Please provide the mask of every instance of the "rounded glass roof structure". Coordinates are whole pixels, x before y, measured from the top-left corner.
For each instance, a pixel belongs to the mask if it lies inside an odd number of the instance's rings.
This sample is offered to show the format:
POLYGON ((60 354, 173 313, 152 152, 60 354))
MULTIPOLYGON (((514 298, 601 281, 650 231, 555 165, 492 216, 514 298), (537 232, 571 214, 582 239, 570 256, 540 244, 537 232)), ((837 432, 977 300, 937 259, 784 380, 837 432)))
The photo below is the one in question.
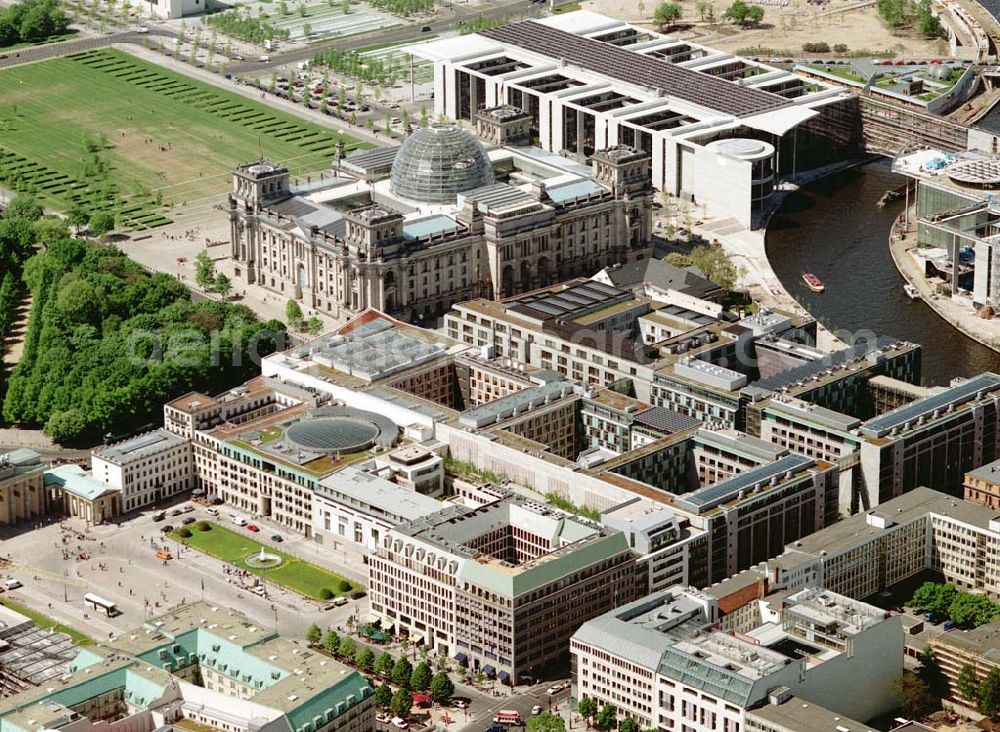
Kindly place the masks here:
POLYGON ((405 140, 396 155, 391 170, 391 188, 394 193, 404 198, 427 203, 447 204, 455 203, 456 195, 494 182, 493 170, 485 150, 472 134, 452 124, 437 124, 417 130, 405 140))
POLYGON ((286 429, 286 440, 301 448, 312 452, 327 453, 353 453, 362 451, 371 447, 379 433, 378 427, 372 423, 365 420, 342 416, 313 419, 299 422, 286 429))

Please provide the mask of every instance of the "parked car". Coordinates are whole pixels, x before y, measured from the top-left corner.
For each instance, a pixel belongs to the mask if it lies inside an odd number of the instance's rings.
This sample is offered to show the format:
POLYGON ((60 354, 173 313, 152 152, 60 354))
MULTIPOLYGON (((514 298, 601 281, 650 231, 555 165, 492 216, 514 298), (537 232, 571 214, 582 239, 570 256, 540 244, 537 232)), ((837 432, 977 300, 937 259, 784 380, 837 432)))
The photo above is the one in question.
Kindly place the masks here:
POLYGON ((219 510, 213 507, 211 507, 207 509, 207 513, 213 516, 219 516, 219 510))
POLYGON ((460 709, 467 709, 469 705, 467 701, 461 698, 453 698, 451 701, 452 705, 460 709))
POLYGON ((196 519, 193 517, 187 516, 189 517, 186 517, 180 522, 182 526, 186 526, 195 523, 196 519))
POLYGON ((534 705, 532 708, 531 712, 533 716, 537 715, 541 715, 542 709, 541 705, 534 705))
POLYGON ((144 26, 141 26, 137 27, 136 32, 140 34, 147 34, 149 31, 148 27, 144 26))
POLYGON ((273 541, 277 543, 280 543, 284 541, 283 537, 279 534, 274 534, 269 538, 273 541))
POLYGON ((265 54, 261 54, 258 58, 258 61, 262 63, 267 63, 271 60, 269 56, 265 54))
POLYGON ((166 515, 165 511, 158 511, 152 515, 152 519, 157 522, 165 519, 166 515))
POLYGON ((392 725, 402 730, 408 729, 409 723, 404 719, 400 717, 393 717, 391 721, 392 725))
POLYGON ((347 605, 348 601, 347 597, 343 596, 339 596, 331 603, 335 606, 340 606, 347 605))
POLYGON ((247 524, 246 527, 247 530, 256 533, 260 531, 259 527, 254 524, 247 524))
POLYGON ((380 712, 376 714, 376 721, 383 723, 387 723, 391 721, 392 717, 389 713, 380 712))
POLYGON ((6 590, 12 590, 20 588, 23 586, 21 582, 15 578, 11 578, 3 581, 3 588, 6 590))
POLYGON ((358 600, 364 598, 367 592, 359 590, 354 592, 350 594, 350 599, 354 600, 358 600))
POLYGON ((421 27, 421 32, 424 33, 429 32, 433 29, 429 26, 426 25, 421 27))
POLYGON ((173 531, 174 527, 168 524, 161 527, 160 530, 163 533, 169 533, 173 531))
POLYGON ((179 508, 174 508, 170 513, 171 516, 178 516, 182 515, 183 511, 179 508))

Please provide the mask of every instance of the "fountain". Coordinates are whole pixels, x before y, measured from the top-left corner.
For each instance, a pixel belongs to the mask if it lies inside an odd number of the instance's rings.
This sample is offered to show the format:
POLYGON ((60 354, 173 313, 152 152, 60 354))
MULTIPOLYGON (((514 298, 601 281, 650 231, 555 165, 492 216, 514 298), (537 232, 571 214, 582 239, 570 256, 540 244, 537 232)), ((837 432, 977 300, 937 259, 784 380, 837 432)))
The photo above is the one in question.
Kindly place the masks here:
POLYGON ((258 554, 248 556, 244 561, 247 566, 256 569, 270 569, 278 566, 284 561, 281 557, 275 554, 270 553, 262 546, 258 554))

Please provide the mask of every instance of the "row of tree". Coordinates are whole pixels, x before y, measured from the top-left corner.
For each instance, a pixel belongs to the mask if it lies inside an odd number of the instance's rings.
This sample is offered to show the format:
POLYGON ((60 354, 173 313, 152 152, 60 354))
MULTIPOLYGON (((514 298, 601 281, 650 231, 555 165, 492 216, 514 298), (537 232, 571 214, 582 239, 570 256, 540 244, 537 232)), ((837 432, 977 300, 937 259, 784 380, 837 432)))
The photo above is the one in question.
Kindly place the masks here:
POLYGON ((967 702, 976 706, 980 713, 990 718, 996 717, 1000 711, 1000 671, 996 667, 992 668, 984 678, 980 679, 974 667, 966 663, 962 668, 956 680, 956 687, 961 697, 967 702))
POLYGON ((355 51, 338 49, 334 48, 317 54, 313 58, 313 64, 327 67, 343 75, 366 82, 382 84, 394 84, 398 73, 397 62, 394 56, 389 56, 386 60, 376 57, 365 56, 355 51))
POLYGON ((261 46, 265 41, 289 39, 289 31, 269 23, 263 19, 246 14, 237 9, 207 16, 204 22, 223 33, 261 46))
POLYGON ((945 38, 947 34, 940 20, 932 11, 930 0, 877 0, 876 6, 879 13, 883 19, 890 28, 900 28, 911 25, 915 18, 921 34, 928 38, 945 38))
POLYGON ((424 13, 431 12, 434 8, 434 0, 368 0, 368 4, 375 7, 397 15, 406 16, 418 13, 424 13))
POLYGON ((709 280, 715 283, 727 291, 731 291, 736 285, 742 274, 741 270, 732 260, 730 256, 720 245, 697 245, 688 253, 673 252, 664 257, 663 261, 680 268, 695 267, 709 280))
POLYGON ((19 3, 15 3, 5 8, 0 8, 0 47, 11 45, 17 43, 37 43, 62 34, 66 33, 69 21, 68 17, 56 0, 24 0, 19 3))
POLYGON ((924 582, 915 592, 910 602, 911 606, 921 608, 925 613, 929 613, 937 619, 949 619, 961 628, 974 628, 1000 617, 1000 605, 983 595, 978 595, 960 591, 951 583, 924 582))
POLYGON ((11 375, 2 411, 6 421, 41 427, 57 442, 66 443, 132 429, 156 418, 164 402, 188 391, 222 391, 259 372, 259 359, 275 351, 285 340, 285 326, 277 321, 260 322, 246 307, 212 301, 193 303, 188 290, 168 274, 151 275, 115 248, 63 237, 49 242, 45 251, 32 257, 24 265, 23 279, 33 296, 22 359, 11 375))

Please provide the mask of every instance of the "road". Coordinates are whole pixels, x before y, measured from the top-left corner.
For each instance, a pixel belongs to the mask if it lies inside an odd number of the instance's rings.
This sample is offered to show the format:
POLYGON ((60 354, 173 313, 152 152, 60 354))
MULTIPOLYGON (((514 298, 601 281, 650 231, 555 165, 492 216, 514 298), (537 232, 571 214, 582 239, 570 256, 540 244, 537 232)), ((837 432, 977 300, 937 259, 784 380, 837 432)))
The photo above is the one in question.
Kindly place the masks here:
POLYGON ((311 59, 318 53, 331 48, 347 50, 376 45, 417 41, 425 37, 454 30, 460 22, 474 18, 500 18, 517 15, 535 6, 527 0, 510 0, 487 6, 478 5, 473 8, 458 8, 451 6, 446 7, 447 15, 428 20, 418 25, 406 25, 340 39, 333 39, 270 55, 270 61, 266 63, 251 61, 230 65, 229 70, 235 75, 249 75, 272 67, 311 59), (429 31, 421 31, 427 26, 429 31))
MULTIPOLYGON (((315 54, 331 48, 354 49, 366 46, 416 41, 426 36, 453 30, 459 22, 476 17, 497 18, 515 15, 533 6, 526 0, 508 0, 494 5, 469 8, 446 7, 446 15, 426 21, 421 25, 411 24, 344 38, 336 38, 273 54, 269 63, 254 61, 231 64, 228 71, 234 75, 243 75, 261 71, 274 66, 311 59, 315 54), (420 31, 424 27, 429 27, 430 31, 420 31)), ((175 38, 179 35, 171 30, 160 27, 151 27, 146 35, 131 31, 114 32, 61 42, 28 47, 7 54, 0 61, 0 68, 8 67, 122 43, 141 43, 152 36, 175 38)))

